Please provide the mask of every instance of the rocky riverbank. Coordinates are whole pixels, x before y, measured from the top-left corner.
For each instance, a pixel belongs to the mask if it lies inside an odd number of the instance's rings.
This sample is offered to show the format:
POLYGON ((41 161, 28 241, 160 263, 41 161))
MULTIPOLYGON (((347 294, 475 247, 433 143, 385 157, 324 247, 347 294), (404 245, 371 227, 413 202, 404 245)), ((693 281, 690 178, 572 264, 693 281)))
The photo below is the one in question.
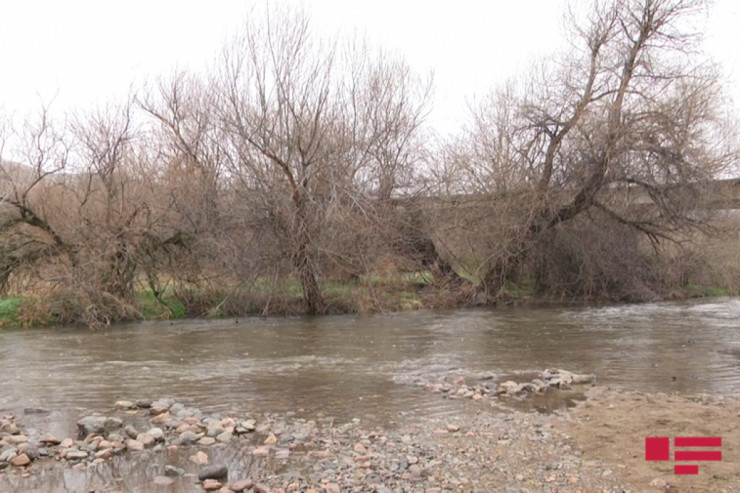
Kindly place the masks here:
POLYGON ((595 387, 584 392, 588 398, 573 409, 552 414, 507 410, 481 405, 481 399, 463 399, 476 385, 469 385, 452 376, 448 391, 439 390, 440 396, 459 396, 460 417, 429 417, 401 419, 381 427, 370 426, 357 419, 343 423, 307 415, 302 410, 280 414, 230 416, 210 415, 172 399, 119 401, 107 413, 84 416, 77 422, 79 436, 61 437, 25 430, 21 421, 5 415, 0 422, 0 491, 221 491, 311 491, 320 492, 365 491, 389 492, 496 491, 516 492, 553 491, 738 491, 740 483, 733 469, 739 461, 735 444, 740 443, 740 404, 737 398, 689 398, 631 393, 595 387), (723 436, 723 462, 703 464, 700 476, 684 477, 672 476, 672 463, 650 463, 644 462, 643 437, 662 433, 666 435, 714 435, 723 436))

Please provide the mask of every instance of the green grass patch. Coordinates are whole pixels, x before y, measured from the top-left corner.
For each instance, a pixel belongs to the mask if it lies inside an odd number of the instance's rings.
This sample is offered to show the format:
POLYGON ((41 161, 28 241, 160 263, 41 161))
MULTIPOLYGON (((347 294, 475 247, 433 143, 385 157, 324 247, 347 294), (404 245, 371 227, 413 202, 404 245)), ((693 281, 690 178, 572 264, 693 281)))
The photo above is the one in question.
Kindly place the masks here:
POLYGON ((165 306, 157 300, 152 291, 148 289, 136 293, 136 299, 137 307, 145 319, 180 319, 185 317, 186 313, 185 306, 182 301, 171 295, 165 294, 163 299, 167 306, 165 306))
POLYGON ((691 297, 710 297, 729 296, 729 290, 725 288, 721 287, 713 286, 705 287, 689 283, 682 288, 686 294, 691 297))
POLYGON ((7 298, 0 299, 0 326, 13 325, 17 323, 17 315, 18 309, 23 300, 21 297, 9 297, 7 298))

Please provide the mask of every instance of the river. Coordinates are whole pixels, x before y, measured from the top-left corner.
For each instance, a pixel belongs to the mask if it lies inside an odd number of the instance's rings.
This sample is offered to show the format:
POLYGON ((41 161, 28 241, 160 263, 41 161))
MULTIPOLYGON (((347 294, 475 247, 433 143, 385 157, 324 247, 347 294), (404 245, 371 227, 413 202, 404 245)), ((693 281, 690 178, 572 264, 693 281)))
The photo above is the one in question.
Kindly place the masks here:
POLYGON ((93 410, 107 412, 116 400, 169 397, 211 413, 286 412, 300 409, 305 415, 347 421, 354 418, 381 423, 403 416, 458 414, 461 407, 437 396, 396 383, 404 377, 462 375, 469 379, 504 378, 555 367, 597 375, 597 385, 616 386, 647 392, 730 394, 740 392, 740 298, 716 298, 681 302, 591 307, 529 307, 444 311, 421 311, 369 316, 347 316, 145 322, 119 325, 99 331, 67 327, 1 331, 0 338, 0 414, 16 414, 28 428, 61 436, 74 436, 78 418, 93 410))

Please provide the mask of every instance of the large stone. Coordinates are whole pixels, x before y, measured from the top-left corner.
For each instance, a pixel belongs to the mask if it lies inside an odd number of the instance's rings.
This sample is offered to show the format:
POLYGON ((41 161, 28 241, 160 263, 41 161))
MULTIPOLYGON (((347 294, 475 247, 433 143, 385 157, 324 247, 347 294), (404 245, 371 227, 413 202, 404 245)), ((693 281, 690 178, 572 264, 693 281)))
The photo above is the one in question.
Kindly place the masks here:
POLYGON ((198 479, 202 481, 209 479, 216 479, 218 480, 227 478, 228 474, 228 469, 225 465, 219 464, 215 464, 206 467, 201 470, 198 474, 198 479))
POLYGON ((25 454, 20 454, 14 458, 10 461, 12 466, 17 467, 22 467, 27 465, 31 463, 31 459, 25 454))
POLYGON ((105 431, 106 421, 106 417, 102 416, 87 416, 80 419, 77 423, 78 429, 81 436, 83 435, 86 436, 92 433, 99 434, 103 434, 105 431))

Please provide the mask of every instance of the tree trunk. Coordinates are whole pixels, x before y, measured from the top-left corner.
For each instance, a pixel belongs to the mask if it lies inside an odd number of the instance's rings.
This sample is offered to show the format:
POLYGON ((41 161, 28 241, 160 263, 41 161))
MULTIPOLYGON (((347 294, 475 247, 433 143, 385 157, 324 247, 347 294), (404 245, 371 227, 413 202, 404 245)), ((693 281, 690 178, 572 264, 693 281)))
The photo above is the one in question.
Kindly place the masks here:
POLYGON ((324 309, 324 301, 318 283, 314 264, 311 260, 309 252, 310 241, 303 225, 303 230, 300 235, 299 242, 295 253, 293 257, 293 263, 299 275, 303 294, 303 298, 307 314, 312 315, 323 313, 324 309))

